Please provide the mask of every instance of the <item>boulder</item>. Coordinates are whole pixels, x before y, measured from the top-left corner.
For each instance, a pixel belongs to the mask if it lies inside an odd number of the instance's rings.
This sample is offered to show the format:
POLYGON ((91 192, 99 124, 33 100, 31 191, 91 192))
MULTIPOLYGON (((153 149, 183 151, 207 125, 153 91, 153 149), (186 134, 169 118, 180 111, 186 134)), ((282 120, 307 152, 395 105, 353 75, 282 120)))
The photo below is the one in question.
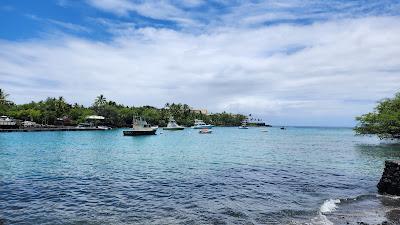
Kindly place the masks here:
POLYGON ((396 161, 389 160, 385 161, 385 168, 382 176, 377 186, 378 188, 378 192, 382 194, 387 194, 400 196, 400 161, 396 161))

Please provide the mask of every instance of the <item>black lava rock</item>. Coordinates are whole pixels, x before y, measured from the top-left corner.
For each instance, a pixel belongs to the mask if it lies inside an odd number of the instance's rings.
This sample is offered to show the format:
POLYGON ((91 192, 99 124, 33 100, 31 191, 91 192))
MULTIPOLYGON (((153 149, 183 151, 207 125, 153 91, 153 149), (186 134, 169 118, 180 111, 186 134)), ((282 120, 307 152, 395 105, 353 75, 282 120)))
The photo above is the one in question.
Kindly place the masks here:
POLYGON ((384 194, 396 195, 400 196, 400 161, 385 161, 385 168, 382 176, 377 186, 378 188, 379 193, 384 194))

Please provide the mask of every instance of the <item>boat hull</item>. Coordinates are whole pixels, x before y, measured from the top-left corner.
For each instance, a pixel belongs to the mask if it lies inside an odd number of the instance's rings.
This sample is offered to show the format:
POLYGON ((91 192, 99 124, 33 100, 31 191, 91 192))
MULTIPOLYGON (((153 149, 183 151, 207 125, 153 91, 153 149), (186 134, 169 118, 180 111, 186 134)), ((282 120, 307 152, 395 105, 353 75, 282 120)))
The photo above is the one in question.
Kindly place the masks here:
POLYGON ((194 126, 191 128, 196 129, 210 129, 214 126, 212 125, 202 125, 200 126, 194 126))
POLYGON ((151 135, 155 135, 157 130, 141 131, 130 130, 128 131, 123 131, 123 135, 126 136, 136 136, 151 135))
POLYGON ((169 127, 164 127, 163 130, 184 130, 184 127, 173 127, 167 128, 169 127))
POLYGON ((99 126, 96 128, 103 130, 110 130, 113 128, 109 127, 103 126, 99 126))
POLYGON ((248 129, 248 127, 240 126, 239 129, 248 129))
POLYGON ((200 130, 199 133, 202 134, 210 134, 213 132, 211 130, 207 130, 207 131, 200 130))

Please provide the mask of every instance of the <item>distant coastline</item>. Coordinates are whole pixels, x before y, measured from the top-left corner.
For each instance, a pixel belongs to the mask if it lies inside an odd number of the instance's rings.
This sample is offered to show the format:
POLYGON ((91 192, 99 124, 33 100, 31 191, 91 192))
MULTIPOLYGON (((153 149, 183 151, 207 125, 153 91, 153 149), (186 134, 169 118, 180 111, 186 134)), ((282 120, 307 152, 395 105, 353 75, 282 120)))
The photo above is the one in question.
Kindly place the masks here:
MULTIPOLYGON (((166 103, 164 107, 160 108, 152 106, 129 106, 108 100, 102 95, 96 98, 91 106, 86 107, 77 103, 67 103, 64 97, 50 98, 36 102, 33 101, 25 104, 16 104, 11 101, 7 100, 2 101, 0 105, 0 116, 6 116, 15 119, 20 125, 23 121, 32 122, 32 125, 49 126, 75 126, 86 121, 87 117, 92 115, 96 115, 104 117, 103 124, 111 127, 128 127, 131 125, 133 116, 140 116, 146 119, 150 124, 162 127, 166 125, 171 116, 180 124, 187 127, 192 126, 195 119, 200 119, 207 123, 211 123, 217 126, 239 126, 244 119, 248 118, 244 115, 225 112, 217 113, 210 113, 205 109, 196 109, 186 104, 174 103, 166 103)), ((8 97, 8 95, 3 93, 4 97, 8 97)))

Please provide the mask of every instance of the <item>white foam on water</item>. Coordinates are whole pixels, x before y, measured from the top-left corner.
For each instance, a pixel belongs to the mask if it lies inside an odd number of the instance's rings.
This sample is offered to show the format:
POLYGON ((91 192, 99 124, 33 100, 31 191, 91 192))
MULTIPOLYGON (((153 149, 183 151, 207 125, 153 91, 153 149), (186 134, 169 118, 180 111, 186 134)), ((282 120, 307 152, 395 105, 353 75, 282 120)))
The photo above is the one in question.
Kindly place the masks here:
POLYGON ((341 201, 338 199, 328 199, 330 200, 326 200, 321 206, 317 216, 311 219, 312 220, 308 223, 304 223, 307 225, 334 225, 334 223, 329 220, 324 214, 324 213, 328 213, 334 211, 337 207, 337 203, 338 205, 341 201))
POLYGON ((386 195, 376 194, 376 197, 381 197, 386 198, 393 199, 397 200, 400 199, 400 196, 391 195, 385 194, 386 195))
POLYGON ((341 203, 339 199, 330 199, 328 200, 327 200, 321 205, 320 210, 321 213, 328 213, 333 211, 337 208, 337 204, 341 203))
POLYGON ((307 223, 307 225, 334 225, 334 223, 329 220, 325 215, 323 215, 320 213, 319 215, 311 220, 311 223, 307 223))

